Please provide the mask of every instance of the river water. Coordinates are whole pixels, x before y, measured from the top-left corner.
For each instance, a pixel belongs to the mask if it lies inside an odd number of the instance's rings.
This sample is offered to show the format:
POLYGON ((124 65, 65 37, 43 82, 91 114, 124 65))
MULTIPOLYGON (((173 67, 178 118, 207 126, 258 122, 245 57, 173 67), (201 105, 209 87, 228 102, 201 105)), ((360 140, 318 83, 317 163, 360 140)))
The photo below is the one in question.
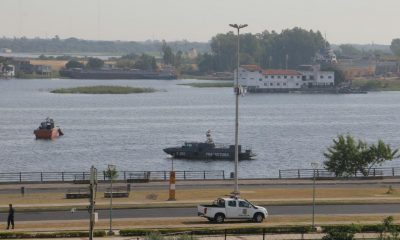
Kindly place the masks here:
MULTIPOLYGON (((0 80, 0 152, 1 172, 38 171, 78 171, 89 170, 91 164, 102 170, 112 163, 116 165, 118 170, 170 170, 172 160, 161 150, 166 147, 178 145, 186 140, 205 141, 205 133, 210 128, 215 142, 234 143, 234 121, 235 107, 234 95, 231 88, 194 88, 177 84, 192 82, 197 80, 75 80, 56 79, 52 80, 0 80), (124 86, 151 87, 162 90, 154 93, 116 95, 51 94, 53 88, 111 84, 124 86), (33 130, 48 116, 53 117, 66 135, 52 141, 35 140, 33 130)), ((380 138, 394 147, 400 147, 400 92, 373 92, 366 94, 335 95, 331 94, 248 94, 240 99, 240 127, 239 138, 242 145, 251 146, 257 156, 255 160, 239 162, 239 177, 277 177, 279 169, 298 168, 310 168, 311 161, 324 161, 323 153, 337 135, 349 133, 370 143, 375 142, 380 138)), ((174 160, 175 170, 224 170, 230 173, 233 169, 233 161, 210 161, 174 160)), ((384 165, 387 166, 400 166, 398 159, 384 165)))

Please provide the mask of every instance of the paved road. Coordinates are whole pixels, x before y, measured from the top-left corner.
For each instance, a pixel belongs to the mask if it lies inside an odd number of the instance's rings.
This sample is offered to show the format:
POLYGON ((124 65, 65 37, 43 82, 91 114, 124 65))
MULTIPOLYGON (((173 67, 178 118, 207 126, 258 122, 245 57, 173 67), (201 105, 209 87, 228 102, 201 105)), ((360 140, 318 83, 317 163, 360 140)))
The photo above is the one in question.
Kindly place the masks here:
MULTIPOLYGON (((400 204, 373 204, 371 205, 316 205, 316 214, 400 214, 400 204)), ((192 207, 190 208, 180 208, 136 209, 119 209, 113 210, 113 218, 148 218, 171 217, 192 217, 197 216, 197 209, 192 207)), ((32 221, 55 220, 71 220, 88 219, 88 213, 85 211, 79 211, 72 213, 68 211, 44 212, 26 212, 18 213, 16 208, 16 215, 15 217, 16 221, 32 221)), ((308 205, 303 206, 274 206, 266 207, 270 215, 292 215, 311 214, 312 210, 312 206, 308 205)), ((104 219, 109 218, 109 211, 105 210, 99 210, 99 218, 104 219)), ((6 214, 0 214, 0 219, 6 219, 6 214)))

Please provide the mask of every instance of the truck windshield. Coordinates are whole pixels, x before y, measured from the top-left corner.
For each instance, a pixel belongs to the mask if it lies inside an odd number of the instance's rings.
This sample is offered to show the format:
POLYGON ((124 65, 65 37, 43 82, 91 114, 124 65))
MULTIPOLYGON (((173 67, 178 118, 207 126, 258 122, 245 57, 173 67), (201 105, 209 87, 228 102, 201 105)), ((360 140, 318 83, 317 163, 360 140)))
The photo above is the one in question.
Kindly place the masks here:
POLYGON ((244 200, 251 206, 256 209, 257 207, 250 202, 246 199, 244 200))

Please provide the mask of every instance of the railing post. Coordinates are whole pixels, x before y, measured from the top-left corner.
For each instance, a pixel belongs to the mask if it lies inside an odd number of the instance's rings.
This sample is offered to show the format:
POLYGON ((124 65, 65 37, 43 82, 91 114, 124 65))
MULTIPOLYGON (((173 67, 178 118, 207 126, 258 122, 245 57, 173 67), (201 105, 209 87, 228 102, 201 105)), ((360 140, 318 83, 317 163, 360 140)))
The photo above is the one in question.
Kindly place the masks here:
POLYGON ((281 170, 279 168, 279 179, 281 179, 281 170))
POLYGON ((225 180, 225 172, 226 171, 222 170, 223 180, 225 180))
POLYGON ((126 180, 126 171, 124 171, 124 180, 126 180))
POLYGON ((186 180, 186 171, 183 171, 184 176, 184 180, 186 180))
POLYGON ((393 166, 392 169, 392 176, 395 176, 395 171, 393 166))
POLYGON ((62 172, 62 182, 64 182, 64 172, 62 172))
POLYGON ((265 240, 265 229, 264 227, 262 232, 263 236, 263 240, 265 240))
POLYGON ((23 173, 19 172, 19 181, 22 182, 22 174, 23 173))
POLYGON ((375 178, 376 174, 376 169, 375 167, 373 173, 375 174, 373 174, 375 178))
POLYGON ((204 181, 206 178, 206 173, 207 172, 203 171, 203 175, 204 173, 203 177, 204 181))
POLYGON ((85 172, 83 172, 83 180, 85 180, 85 172))
POLYGON ((43 172, 40 172, 41 178, 41 182, 43 182, 43 172))
POLYGON ((317 169, 317 176, 319 179, 319 169, 317 169))
POLYGON ((164 171, 164 178, 165 182, 167 179, 166 175, 166 171, 164 171))
MULTIPOLYGON (((357 171, 356 169, 354 173, 355 177, 357 177, 357 171)), ((368 174, 369 174, 369 173, 368 172, 368 174)))
POLYGON ((298 178, 300 178, 300 169, 298 169, 298 178))

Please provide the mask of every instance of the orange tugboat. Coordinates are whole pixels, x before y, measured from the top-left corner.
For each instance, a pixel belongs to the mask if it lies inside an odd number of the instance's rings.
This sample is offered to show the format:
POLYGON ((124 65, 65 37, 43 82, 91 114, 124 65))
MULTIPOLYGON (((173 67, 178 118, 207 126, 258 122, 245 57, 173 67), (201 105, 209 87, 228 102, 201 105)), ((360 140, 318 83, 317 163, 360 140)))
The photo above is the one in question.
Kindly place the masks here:
POLYGON ((34 131, 35 137, 36 135, 36 139, 51 139, 64 135, 60 128, 54 125, 54 120, 50 118, 46 118, 45 121, 41 122, 40 126, 35 130, 34 131))

